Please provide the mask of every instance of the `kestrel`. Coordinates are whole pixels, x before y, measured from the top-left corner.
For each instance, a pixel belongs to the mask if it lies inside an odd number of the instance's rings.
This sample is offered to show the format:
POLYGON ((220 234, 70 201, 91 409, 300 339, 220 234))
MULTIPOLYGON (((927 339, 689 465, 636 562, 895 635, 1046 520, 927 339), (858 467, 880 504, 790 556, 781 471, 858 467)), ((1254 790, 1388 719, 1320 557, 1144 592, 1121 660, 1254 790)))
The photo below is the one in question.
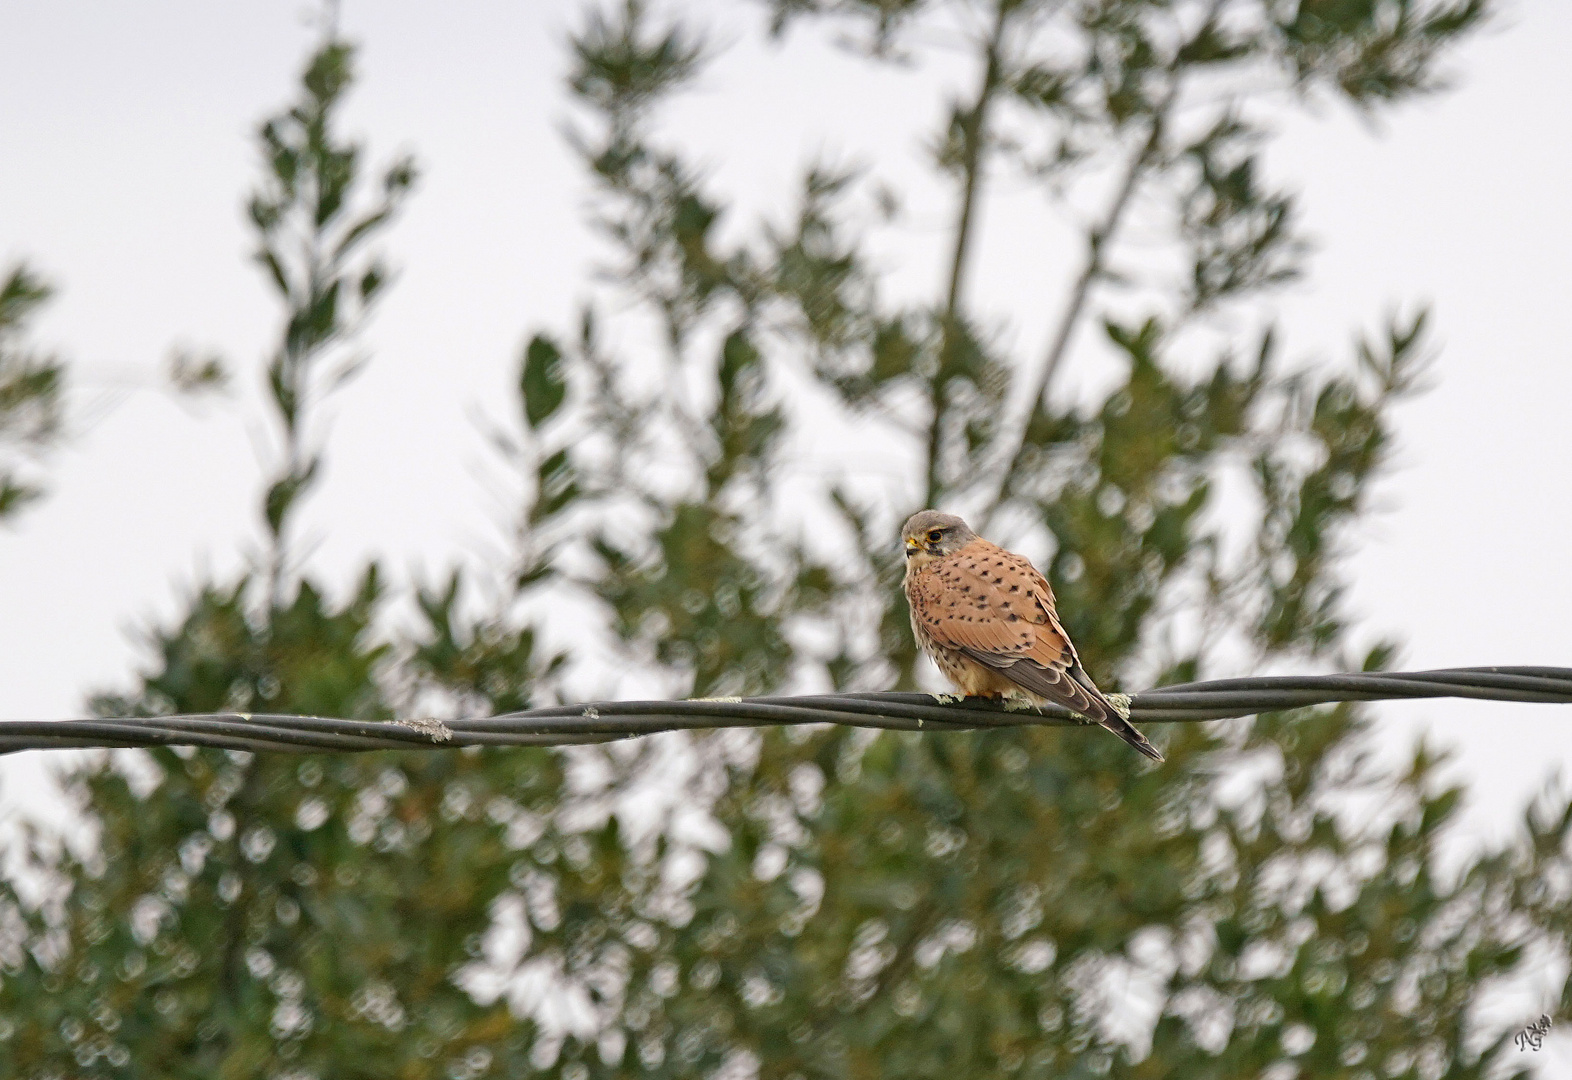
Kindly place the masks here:
POLYGON ((1025 698, 1036 704, 1057 703, 1107 728, 1147 757, 1162 762, 1162 754, 1128 721, 1128 710, 1103 695, 1081 665, 1074 647, 1057 618, 1051 586, 1026 558, 982 539, 959 517, 927 509, 912 516, 902 529, 907 565, 904 582, 915 640, 962 693, 973 696, 1025 698))

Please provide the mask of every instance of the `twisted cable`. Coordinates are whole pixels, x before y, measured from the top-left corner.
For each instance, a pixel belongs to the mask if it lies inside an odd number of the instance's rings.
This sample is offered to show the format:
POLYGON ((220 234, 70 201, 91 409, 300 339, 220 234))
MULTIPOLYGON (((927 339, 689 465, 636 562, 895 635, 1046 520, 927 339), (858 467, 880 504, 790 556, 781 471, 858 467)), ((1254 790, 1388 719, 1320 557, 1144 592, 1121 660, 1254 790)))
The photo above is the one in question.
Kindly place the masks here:
MULTIPOLYGON (((292 753, 600 743, 670 731, 822 723, 910 731, 968 731, 1025 725, 1065 725, 1083 722, 1063 707, 1013 708, 991 700, 911 693, 841 693, 816 695, 683 700, 601 702, 551 706, 488 717, 378 721, 242 712, 45 721, 0 720, 0 754, 32 749, 145 747, 171 745, 292 753)), ((1380 672, 1233 678, 1158 687, 1130 697, 1130 718, 1138 723, 1207 721, 1330 703, 1447 697, 1520 702, 1572 703, 1572 668, 1516 666, 1456 668, 1414 672, 1380 672)))

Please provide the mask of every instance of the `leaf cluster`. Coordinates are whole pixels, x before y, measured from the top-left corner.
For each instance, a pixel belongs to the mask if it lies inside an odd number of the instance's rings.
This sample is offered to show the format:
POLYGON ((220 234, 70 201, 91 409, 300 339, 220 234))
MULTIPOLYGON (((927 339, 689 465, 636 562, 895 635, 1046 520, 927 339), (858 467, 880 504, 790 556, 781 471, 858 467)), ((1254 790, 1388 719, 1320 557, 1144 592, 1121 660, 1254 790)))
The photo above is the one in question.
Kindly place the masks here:
POLYGON ((22 344, 28 322, 51 296, 51 288, 24 265, 16 265, 0 281, 0 520, 7 519, 44 493, 29 464, 61 438, 65 369, 58 359, 32 351, 22 344))
MULTIPOLYGON (((247 210, 258 237, 255 258, 264 269, 287 313, 280 343, 267 364, 267 385, 272 405, 281 421, 282 463, 265 499, 264 517, 276 558, 281 551, 286 523, 299 498, 317 477, 322 459, 305 419, 306 404, 348 381, 359 369, 363 360, 338 348, 353 338, 387 285, 391 272, 381 258, 365 251, 370 240, 388 224, 418 176, 412 158, 399 158, 383 171, 376 196, 366 206, 354 197, 363 148, 336 135, 331 120, 352 80, 353 49, 332 39, 314 54, 301 78, 300 103, 261 125, 259 140, 264 160, 264 181, 251 196, 247 210)), ((273 578, 282 576, 283 566, 274 565, 273 578)))

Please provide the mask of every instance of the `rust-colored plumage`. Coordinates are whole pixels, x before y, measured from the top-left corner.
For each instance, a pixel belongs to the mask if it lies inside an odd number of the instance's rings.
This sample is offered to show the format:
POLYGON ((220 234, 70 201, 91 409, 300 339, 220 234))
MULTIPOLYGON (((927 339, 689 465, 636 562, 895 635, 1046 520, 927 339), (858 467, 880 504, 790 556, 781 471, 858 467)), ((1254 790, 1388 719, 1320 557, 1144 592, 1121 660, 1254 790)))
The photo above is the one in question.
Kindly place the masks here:
POLYGON ((1051 587, 1029 560, 978 537, 961 518, 925 510, 909 519, 902 531, 907 554, 905 585, 915 639, 951 682, 966 695, 1024 697, 1034 702, 1059 704, 1102 725, 1151 759, 1162 761, 1162 756, 1128 720, 1128 712, 1100 692, 1080 663, 1073 646, 1058 619, 1051 587))

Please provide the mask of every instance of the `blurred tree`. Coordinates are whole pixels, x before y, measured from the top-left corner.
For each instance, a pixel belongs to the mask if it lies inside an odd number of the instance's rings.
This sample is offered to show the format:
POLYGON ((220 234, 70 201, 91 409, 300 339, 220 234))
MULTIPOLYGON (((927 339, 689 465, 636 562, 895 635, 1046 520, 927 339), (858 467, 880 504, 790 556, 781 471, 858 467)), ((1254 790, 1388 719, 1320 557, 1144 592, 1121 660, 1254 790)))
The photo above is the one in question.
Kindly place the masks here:
POLYGON ((62 420, 64 369, 58 360, 29 351, 20 343, 30 317, 49 297, 52 289, 24 265, 17 265, 0 282, 0 520, 6 520, 43 493, 38 480, 27 467, 29 463, 58 440, 62 420))
MULTIPOLYGON (((124 757, 98 756, 65 774, 66 792, 97 834, 89 851, 67 850, 29 833, 27 880, 44 891, 41 906, 6 890, 5 974, 0 984, 0 1072, 7 1076, 372 1077, 466 1076, 496 1067, 513 1074, 528 1035, 499 1007, 477 1008, 455 977, 479 955, 494 899, 506 891, 517 845, 552 830, 545 813, 557 804, 559 762, 541 750, 486 760, 473 755, 256 757, 245 752, 160 750, 124 757)), ((94 709, 112 715, 266 708, 380 720, 392 713, 378 674, 391 655, 375 624, 386 594, 378 567, 370 566, 341 593, 299 576, 290 539, 302 497, 321 473, 322 439, 310 409, 359 368, 353 339, 390 279, 383 261, 369 252, 414 182, 414 164, 396 160, 367 195, 360 147, 339 137, 335 121, 351 79, 351 49, 331 39, 308 61, 297 104, 261 126, 264 179, 249 203, 259 261, 284 307, 284 327, 266 368, 267 401, 279 435, 277 466, 262 498, 266 543, 254 571, 232 582, 200 584, 179 624, 150 636, 154 662, 134 693, 96 697, 94 709)))
MULTIPOLYGON (((921 63, 926 50, 969 51, 976 80, 934 138, 934 166, 955 192, 941 292, 927 304, 892 304, 869 253, 866 177, 819 163, 807 170, 795 219, 748 234, 657 127, 659 107, 699 75, 709 51, 704 34, 629 2, 589 16, 574 42, 572 85, 586 116, 573 135, 599 191, 597 220, 613 249, 611 306, 651 325, 660 368, 614 359, 592 308, 572 346, 537 337, 523 381, 539 490, 589 548, 561 561, 608 607, 627 663, 664 672, 672 692, 738 695, 797 681, 857 688, 912 686, 919 672, 899 587, 898 523, 921 506, 956 508, 999 538, 1042 550, 1068 626, 1102 684, 1173 681, 1294 660, 1354 664, 1335 557, 1388 455, 1391 405, 1415 390, 1423 364, 1423 313, 1358 342, 1349 368, 1286 370, 1269 324, 1245 346, 1218 332, 1218 313, 1258 315, 1261 295, 1294 279, 1306 253, 1291 195, 1264 185, 1262 102, 1340 100, 1372 113, 1437 88, 1436 61, 1484 16, 1483 4, 895 2, 776 0, 773 30, 820 17, 873 62, 921 63), (1035 364, 1006 355, 972 295, 977 224, 993 180, 1009 170, 1039 182, 1061 207, 1096 205, 1044 356, 1035 364), (830 484, 796 469, 812 431, 908 451, 904 501, 877 498, 849 466, 830 484), (1052 391, 1072 352, 1094 354, 1093 323, 1120 378, 1089 406, 1052 391)), ((1116 743, 1058 730, 905 736, 831 730, 730 734, 691 741, 691 777, 635 873, 555 883, 574 903, 533 926, 533 957, 599 1007, 556 1052, 552 1075, 829 1077, 1074 1076, 1483 1076, 1505 1068, 1510 1043, 1470 1024, 1485 987, 1520 968, 1530 905, 1565 868, 1566 804, 1547 808, 1527 845, 1441 875, 1436 842, 1461 793, 1439 787, 1426 749, 1397 777, 1369 767, 1363 714, 1342 706, 1165 733, 1168 764, 1154 769, 1116 743), (695 807, 707 807, 718 830, 684 833, 695 807)), ((610 773, 631 778, 652 763, 607 757, 610 773)), ((1361 657, 1377 668, 1392 654, 1384 645, 1361 657)))
MULTIPOLYGON (((1335 558, 1387 457, 1391 405, 1415 389, 1424 356, 1422 315, 1359 342, 1348 368, 1285 370, 1271 327, 1231 343, 1212 316, 1242 310, 1298 274, 1305 250, 1290 195, 1262 183, 1262 102, 1341 100, 1373 113, 1437 87, 1437 62, 1485 16, 1483 3, 1052 0, 772 0, 773 31, 824 18, 872 62, 920 63, 926 48, 968 49, 977 79, 934 138, 934 166, 955 190, 941 290, 929 303, 892 303, 868 253, 867 178, 820 163, 807 170, 795 218, 752 232, 717 228, 728 207, 659 133, 659 111, 714 55, 703 34, 629 1, 588 15, 573 41, 572 89, 583 110, 572 140, 592 175, 615 295, 583 311, 573 341, 536 334, 519 361, 520 431, 499 441, 528 482, 505 602, 488 611, 460 573, 418 592, 421 627, 405 641, 378 631, 384 591, 374 566, 338 600, 293 563, 292 522, 323 461, 309 407, 353 369, 353 334, 388 276, 367 251, 414 178, 399 162, 366 202, 356 150, 332 134, 350 53, 333 40, 311 60, 299 105, 263 128, 267 180, 252 204, 261 260, 286 306, 286 332, 267 369, 282 451, 263 503, 268 545, 253 576, 200 588, 183 622, 154 636, 157 661, 135 693, 95 702, 102 713, 249 707, 379 718, 436 707, 498 712, 581 691, 599 676, 594 663, 545 651, 527 614, 543 597, 589 599, 604 613, 617 665, 678 694, 738 694, 795 685, 914 686, 920 675, 899 592, 898 523, 924 504, 958 508, 999 539, 1039 551, 1090 670, 1105 686, 1188 679, 1243 665, 1355 662, 1335 558), (1061 207, 1099 201, 1045 353, 1035 365, 1007 355, 972 295, 978 215, 1008 169, 1039 181, 1061 207), (905 449, 911 480, 899 498, 794 471, 808 424, 905 449), (1070 358, 1099 349, 1121 376, 1090 405, 1053 391, 1070 358), (602 309, 617 310, 659 363, 624 363, 608 346, 602 309), (1140 261, 1124 243, 1139 221, 1140 261)), ((273 759, 169 751, 87 764, 68 781, 100 841, 85 853, 29 841, 44 903, 1 900, 0 1061, 11 1075, 877 1077, 963 1076, 1470 1077, 1504 1072, 1510 1040, 1473 1023, 1481 997, 1539 939, 1566 953, 1567 803, 1547 798, 1521 842, 1443 874, 1437 844, 1461 792, 1440 789, 1425 748, 1395 777, 1368 765, 1363 713, 1343 706, 1161 733, 1169 764, 1154 768, 1116 742, 1065 729, 913 736, 813 730, 659 739, 608 749, 273 759)))

